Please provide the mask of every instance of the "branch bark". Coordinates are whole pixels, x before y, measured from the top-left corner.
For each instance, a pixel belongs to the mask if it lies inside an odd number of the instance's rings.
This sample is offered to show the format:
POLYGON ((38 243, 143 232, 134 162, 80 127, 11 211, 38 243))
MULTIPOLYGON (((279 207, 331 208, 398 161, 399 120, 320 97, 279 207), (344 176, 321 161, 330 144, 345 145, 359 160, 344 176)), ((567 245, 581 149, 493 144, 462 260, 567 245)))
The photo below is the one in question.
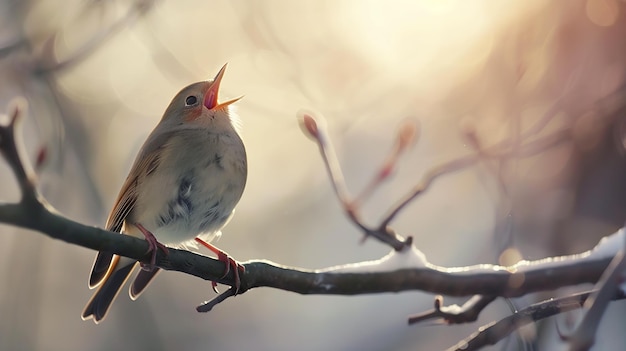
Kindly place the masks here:
MULTIPOLYGON (((515 268, 490 265, 484 265, 462 268, 445 268, 429 264, 425 267, 409 268, 379 272, 346 272, 344 266, 312 270, 284 266, 265 260, 244 261, 245 271, 241 276, 240 293, 259 287, 270 287, 302 294, 327 294, 350 295, 418 290, 452 296, 489 295, 505 297, 517 297, 531 292, 549 290, 571 285, 596 282, 611 261, 612 256, 577 263, 578 255, 559 257, 563 263, 548 270, 543 268, 529 269, 524 272, 523 282, 519 285, 520 273, 513 273, 515 268), (516 281, 512 287, 510 281, 516 281)), ((146 254, 148 246, 144 240, 81 224, 51 211, 44 204, 0 204, 0 222, 36 231, 66 242, 99 251, 107 251, 146 262, 149 258, 146 254)), ((183 250, 171 249, 168 256, 158 251, 156 265, 160 268, 182 272, 204 279, 230 285, 234 282, 232 273, 222 278, 224 263, 206 256, 183 250)), ((532 266, 535 262, 529 261, 523 266, 532 266)))

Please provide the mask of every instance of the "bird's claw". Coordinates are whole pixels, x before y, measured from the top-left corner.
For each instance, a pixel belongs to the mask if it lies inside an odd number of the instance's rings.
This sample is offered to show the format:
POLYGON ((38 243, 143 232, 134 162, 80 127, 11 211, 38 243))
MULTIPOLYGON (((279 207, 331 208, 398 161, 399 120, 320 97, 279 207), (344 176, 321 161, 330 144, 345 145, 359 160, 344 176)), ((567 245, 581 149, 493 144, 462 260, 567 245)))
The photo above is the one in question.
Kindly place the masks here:
MULTIPOLYGON (((194 239, 199 243, 213 252, 217 255, 218 260, 225 263, 225 268, 224 273, 221 278, 225 278, 230 272, 232 266, 234 277, 235 296, 239 292, 241 284, 240 275, 240 271, 245 273, 245 267, 239 263, 225 252, 210 244, 198 238, 194 239)), ((212 288, 214 292, 219 293, 216 282, 212 280, 212 288)))
POLYGON ((145 254, 151 253, 151 258, 149 264, 140 263, 141 268, 146 271, 153 271, 156 264, 156 260, 157 250, 160 249, 166 254, 169 254, 169 250, 168 247, 160 243, 152 233, 140 224, 135 224, 136 227, 141 231, 145 238, 148 243, 148 249, 145 254))

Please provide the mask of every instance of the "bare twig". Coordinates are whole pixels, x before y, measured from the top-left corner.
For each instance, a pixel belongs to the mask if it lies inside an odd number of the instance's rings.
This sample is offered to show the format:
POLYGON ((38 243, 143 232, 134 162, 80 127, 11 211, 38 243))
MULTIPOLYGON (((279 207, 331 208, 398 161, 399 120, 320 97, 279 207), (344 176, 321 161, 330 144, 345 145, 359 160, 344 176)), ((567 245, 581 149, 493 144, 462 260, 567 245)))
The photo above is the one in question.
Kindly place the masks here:
POLYGON ((546 148, 564 140, 563 133, 569 134, 569 129, 560 132, 556 132, 544 139, 551 141, 559 140, 553 144, 544 142, 540 143, 532 142, 524 146, 523 142, 533 136, 541 132, 557 114, 560 103, 560 98, 552 106, 533 126, 524 132, 515 140, 505 140, 488 147, 483 146, 475 133, 466 131, 465 136, 474 146, 479 152, 475 155, 471 155, 454 160, 443 164, 430 170, 418 184, 413 189, 413 190, 402 199, 392 208, 381 223, 380 228, 387 227, 400 212, 405 207, 428 189, 431 184, 439 177, 443 175, 461 170, 474 164, 480 160, 481 156, 495 158, 511 157, 511 147, 518 156, 522 156, 522 149, 527 149, 526 153, 535 154, 542 147, 546 148))
POLYGON ((384 216, 380 224, 374 228, 367 227, 360 218, 358 211, 360 203, 390 174, 396 163, 399 156, 406 147, 414 139, 417 128, 401 128, 396 146, 374 179, 361 195, 353 201, 348 191, 341 169, 325 127, 325 121, 322 126, 311 114, 304 112, 300 114, 300 124, 305 133, 317 143, 334 190, 347 216, 365 234, 364 239, 371 236, 399 251, 403 250, 412 243, 411 238, 405 239, 397 235, 390 225, 391 221, 409 204, 429 188, 434 181, 440 177, 466 168, 476 163, 482 159, 492 158, 501 160, 512 156, 530 156, 554 146, 568 139, 570 132, 569 127, 544 137, 529 141, 529 137, 540 132, 556 114, 557 109, 553 106, 534 126, 514 140, 505 140, 488 147, 483 147, 475 134, 469 132, 468 137, 475 149, 476 153, 447 162, 428 171, 420 182, 384 216))
POLYGON ((44 45, 44 49, 40 57, 34 62, 32 68, 34 73, 39 74, 49 73, 53 71, 59 71, 74 65, 84 59, 101 46, 103 42, 113 37, 113 35, 130 25, 147 12, 152 6, 155 0, 137 0, 131 5, 131 9, 123 16, 107 28, 99 32, 92 38, 76 50, 68 57, 60 61, 57 58, 54 52, 54 43, 56 39, 56 34, 54 34, 47 39, 44 45))
POLYGON ((388 179, 398 165, 398 160, 405 151, 416 142, 418 131, 419 133, 417 120, 411 119, 406 119, 401 125, 398 131, 395 142, 391 151, 368 185, 352 200, 351 206, 354 208, 359 208, 373 193, 384 181, 388 179))
POLYGON ((583 306, 586 311, 584 318, 570 337, 566 337, 569 341, 571 351, 585 351, 590 349, 595 342, 595 336, 603 315, 609 303, 613 298, 620 282, 623 273, 626 266, 626 240, 624 240, 624 245, 617 255, 613 259, 600 279, 596 284, 596 289, 586 301, 583 306))
MULTIPOLYGON (((403 250, 412 244, 412 237, 405 239, 395 233, 392 229, 387 227, 374 229, 370 228, 364 224, 359 215, 358 208, 355 204, 347 189, 344 178, 331 141, 328 136, 325 126, 325 122, 322 118, 318 121, 308 113, 304 112, 300 114, 300 125, 305 133, 317 143, 334 190, 347 216, 364 234, 364 238, 371 236, 399 251, 403 250)), ((410 137, 405 137, 402 147, 404 149, 409 142, 410 137)))
MULTIPOLYGON (((478 331, 449 349, 448 350, 466 351, 477 350, 488 345, 494 345, 515 331, 524 326, 552 316, 574 310, 582 307, 592 291, 587 291, 560 298, 551 299, 534 304, 522 309, 511 315, 496 322, 493 322, 481 327, 478 331)), ((616 291, 611 300, 621 300, 626 299, 626 294, 622 291, 616 291)))
MULTIPOLYGON (((352 201, 346 186, 344 177, 338 160, 331 141, 326 130, 325 122, 323 119, 317 120, 311 115, 304 113, 301 117, 300 121, 304 131, 317 142, 328 174, 335 193, 344 208, 349 212, 349 206, 352 201)), ((363 228, 357 220, 356 224, 365 230, 368 228, 363 228)), ((347 214, 352 218, 351 212, 347 214)))
POLYGON ((222 302, 228 298, 237 295, 238 293, 236 288, 232 287, 211 300, 203 302, 202 304, 196 307, 196 311, 203 313, 209 312, 218 304, 222 302))
POLYGON ((409 325, 421 322, 430 319, 436 319, 440 318, 445 324, 461 324, 476 321, 481 311, 493 301, 497 297, 488 295, 476 295, 471 298, 462 306, 455 305, 451 306, 443 306, 443 297, 439 295, 435 298, 434 309, 429 311, 414 315, 409 317, 408 322, 409 325))
MULTIPOLYGON (((489 147, 482 148, 480 153, 470 155, 447 162, 428 171, 419 183, 404 198, 400 200, 384 218, 380 227, 387 227, 394 218, 410 203, 418 197, 430 187, 432 183, 440 177, 466 168, 476 163, 484 157, 497 158, 509 157, 511 154, 507 148, 511 146, 511 140, 506 140, 489 147)), ((570 129, 566 128, 549 135, 521 145, 518 152, 518 156, 530 156, 536 154, 561 143, 569 138, 570 134, 570 129)))
POLYGON ((0 58, 1 58, 26 45, 26 41, 22 39, 15 39, 7 43, 3 43, 0 47, 0 58))
POLYGON ((11 166, 14 172, 20 188, 22 196, 21 203, 38 203, 35 186, 36 182, 36 177, 29 163, 24 161, 21 153, 23 149, 21 137, 21 133, 15 133, 21 122, 27 108, 26 101, 22 99, 15 99, 9 108, 9 124, 6 126, 0 126, 0 152, 11 166))

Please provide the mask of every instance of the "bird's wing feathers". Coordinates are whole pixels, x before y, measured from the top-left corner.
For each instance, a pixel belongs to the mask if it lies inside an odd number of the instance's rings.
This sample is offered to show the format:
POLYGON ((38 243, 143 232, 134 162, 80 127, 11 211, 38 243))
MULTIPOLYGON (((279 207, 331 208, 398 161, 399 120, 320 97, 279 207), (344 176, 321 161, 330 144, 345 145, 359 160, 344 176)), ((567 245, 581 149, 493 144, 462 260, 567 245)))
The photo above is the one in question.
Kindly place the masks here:
MULTIPOLYGON (((106 229, 110 231, 121 233, 125 218, 126 218, 136 202, 136 189, 137 179, 127 178, 126 181, 110 214, 106 224, 106 229)), ((100 251, 97 255, 94 262, 90 276, 89 283, 89 287, 93 288, 101 284, 103 280, 107 277, 107 272, 114 267, 117 261, 113 261, 114 254, 110 252, 100 251)))
POLYGON ((138 188, 138 180, 153 172, 159 166, 161 151, 165 146, 172 133, 165 133, 163 134, 152 134, 148 139, 140 151, 121 189, 117 199, 111 211, 106 223, 106 229, 115 232, 121 232, 124 221, 136 203, 138 188))
MULTIPOLYGON (((137 186, 139 177, 143 176, 152 172, 158 165, 160 152, 158 147, 149 147, 155 143, 150 144, 146 143, 133 165, 129 174, 123 185, 107 220, 105 228, 110 231, 121 233, 126 219, 134 207, 137 199, 137 186)), ((101 284, 103 280, 107 277, 107 271, 114 269, 117 261, 113 261, 114 254, 109 252, 100 251, 97 255, 93 265, 89 281, 89 287, 93 288, 101 284)))

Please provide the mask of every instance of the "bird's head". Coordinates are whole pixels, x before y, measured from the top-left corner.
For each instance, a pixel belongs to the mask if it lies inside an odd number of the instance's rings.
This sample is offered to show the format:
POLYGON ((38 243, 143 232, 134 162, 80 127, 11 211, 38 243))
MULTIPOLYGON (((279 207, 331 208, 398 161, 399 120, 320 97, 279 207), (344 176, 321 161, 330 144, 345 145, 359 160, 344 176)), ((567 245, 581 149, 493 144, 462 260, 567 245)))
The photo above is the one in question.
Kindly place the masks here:
POLYGON ((218 95, 220 84, 224 74, 227 65, 226 63, 212 80, 194 83, 184 88, 175 96, 166 110, 160 123, 169 125, 176 129, 189 127, 194 128, 200 126, 214 129, 222 127, 232 128, 231 114, 229 110, 231 104, 242 98, 240 97, 220 103, 218 101, 218 95))

